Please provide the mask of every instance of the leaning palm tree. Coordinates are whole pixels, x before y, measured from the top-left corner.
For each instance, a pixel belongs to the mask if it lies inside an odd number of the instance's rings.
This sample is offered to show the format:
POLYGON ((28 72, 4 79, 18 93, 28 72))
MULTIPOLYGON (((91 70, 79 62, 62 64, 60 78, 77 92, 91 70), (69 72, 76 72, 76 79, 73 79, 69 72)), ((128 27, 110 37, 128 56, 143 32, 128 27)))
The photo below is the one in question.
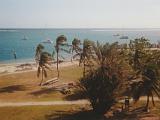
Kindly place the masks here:
POLYGON ((41 44, 38 44, 37 48, 36 46, 36 50, 35 57, 36 63, 39 63, 40 57, 41 54, 44 48, 45 47, 41 44))
POLYGON ((72 54, 71 61, 71 63, 74 57, 75 59, 75 57, 80 55, 80 53, 82 50, 80 47, 81 41, 79 39, 75 38, 74 39, 72 42, 72 46, 71 50, 72 54), (75 54, 73 58, 73 54, 74 50, 76 54, 75 54))
POLYGON ((47 75, 47 69, 51 70, 49 66, 52 60, 51 54, 50 54, 47 52, 42 52, 40 56, 39 65, 38 63, 37 77, 39 77, 41 72, 42 76, 41 75, 42 78, 40 84, 41 86, 45 77, 46 79, 47 75))
POLYGON ((149 104, 149 96, 150 98, 151 96, 153 105, 154 105, 154 95, 157 95, 160 99, 160 75, 159 71, 160 67, 159 62, 160 64, 160 51, 157 50, 155 51, 149 49, 149 45, 148 40, 144 38, 139 38, 141 39, 136 39, 130 43, 130 50, 129 48, 130 54, 129 55, 130 64, 135 72, 135 76, 134 79, 136 80, 131 80, 130 82, 131 96, 135 99, 133 100, 138 101, 141 96, 147 96, 146 109, 147 111, 149 104))
POLYGON ((149 101, 150 96, 152 98, 152 102, 153 106, 155 106, 154 97, 155 95, 159 97, 160 99, 160 75, 157 65, 153 64, 152 64, 145 66, 145 69, 144 67, 140 78, 138 79, 140 80, 132 81, 131 82, 131 90, 132 96, 135 101, 138 101, 141 96, 147 96, 147 100, 145 108, 147 109, 145 110, 148 110, 150 99, 149 101))
POLYGON ((57 67, 58 77, 59 79, 59 65, 58 67, 59 63, 59 54, 60 46, 64 44, 65 41, 66 43, 67 39, 64 35, 61 35, 57 37, 56 42, 56 47, 55 45, 57 56, 57 67))

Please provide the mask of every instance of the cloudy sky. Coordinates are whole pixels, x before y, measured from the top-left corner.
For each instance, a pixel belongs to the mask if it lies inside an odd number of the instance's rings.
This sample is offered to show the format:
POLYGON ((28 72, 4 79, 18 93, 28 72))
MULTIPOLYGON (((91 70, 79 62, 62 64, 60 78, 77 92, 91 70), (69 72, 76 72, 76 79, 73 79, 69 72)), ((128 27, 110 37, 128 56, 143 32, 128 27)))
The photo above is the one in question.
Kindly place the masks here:
POLYGON ((160 28, 160 0, 0 0, 0 28, 42 28, 46 27, 53 28, 160 28))

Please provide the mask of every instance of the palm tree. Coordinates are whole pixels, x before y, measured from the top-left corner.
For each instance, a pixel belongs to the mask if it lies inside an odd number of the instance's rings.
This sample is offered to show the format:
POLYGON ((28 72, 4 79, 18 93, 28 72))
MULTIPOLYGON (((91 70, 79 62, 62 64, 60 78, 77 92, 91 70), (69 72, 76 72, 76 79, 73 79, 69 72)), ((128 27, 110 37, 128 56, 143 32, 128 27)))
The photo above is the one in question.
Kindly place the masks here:
POLYGON ((145 95, 147 96, 146 109, 147 111, 148 109, 150 100, 149 99, 151 96, 152 100, 153 106, 155 106, 154 97, 154 95, 157 95, 160 99, 160 86, 159 88, 160 84, 160 75, 159 71, 157 67, 157 65, 152 64, 145 66, 141 75, 141 76, 137 82, 137 80, 135 81, 131 81, 131 90, 132 96, 135 101, 138 101, 140 97, 145 95))
POLYGON ((65 41, 66 43, 67 39, 64 35, 61 35, 57 37, 56 42, 56 47, 55 45, 57 56, 57 67, 58 77, 59 79, 59 65, 58 67, 59 63, 59 55, 60 45, 63 45, 65 41))
POLYGON ((147 111, 149 104, 149 98, 151 95, 153 106, 154 104, 154 96, 152 95, 157 95, 160 99, 160 76, 159 71, 160 67, 159 62, 160 64, 160 51, 155 50, 157 51, 150 50, 148 46, 149 46, 148 40, 144 38, 139 38, 141 39, 136 39, 130 43, 130 64, 135 72, 135 80, 131 80, 130 82, 131 90, 131 96, 135 99, 133 100, 138 101, 141 96, 145 95, 147 96, 146 109, 147 111))
POLYGON ((45 47, 41 44, 38 44, 36 48, 35 58, 37 65, 39 63, 40 57, 41 54, 44 48, 45 47))
POLYGON ((46 79, 47 75, 47 70, 46 72, 47 69, 51 70, 49 66, 51 61, 52 61, 52 59, 51 54, 50 54, 47 52, 42 52, 40 56, 39 65, 38 63, 37 77, 39 77, 41 72, 42 76, 42 78, 40 84, 41 86, 42 84, 45 76, 46 79))
POLYGON ((87 71, 86 66, 87 68, 91 66, 90 62, 91 63, 90 59, 91 60, 93 53, 93 46, 94 42, 90 40, 86 39, 85 39, 83 43, 83 48, 80 53, 76 54, 80 56, 79 65, 80 66, 83 62, 83 75, 84 77, 87 71))
POLYGON ((115 43, 111 44, 107 43, 104 45, 102 45, 97 42, 97 44, 92 44, 92 55, 90 54, 85 56, 85 57, 88 56, 87 61, 85 64, 88 65, 88 71, 85 75, 80 81, 81 84, 84 91, 87 95, 87 96, 90 101, 94 111, 96 111, 96 113, 100 113, 100 114, 104 113, 110 109, 113 104, 117 101, 118 97, 118 95, 123 87, 122 86, 123 80, 125 80, 124 72, 123 72, 125 68, 125 62, 123 54, 121 54, 121 50, 118 50, 117 43, 115 43))
POLYGON ((75 57, 80 55, 80 52, 83 50, 78 46, 82 43, 81 42, 79 39, 75 38, 74 39, 72 42, 72 46, 71 51, 72 49, 72 54, 71 61, 72 61, 74 57, 75 59, 75 57), (73 53, 75 50, 76 56, 75 54, 73 58, 73 53))

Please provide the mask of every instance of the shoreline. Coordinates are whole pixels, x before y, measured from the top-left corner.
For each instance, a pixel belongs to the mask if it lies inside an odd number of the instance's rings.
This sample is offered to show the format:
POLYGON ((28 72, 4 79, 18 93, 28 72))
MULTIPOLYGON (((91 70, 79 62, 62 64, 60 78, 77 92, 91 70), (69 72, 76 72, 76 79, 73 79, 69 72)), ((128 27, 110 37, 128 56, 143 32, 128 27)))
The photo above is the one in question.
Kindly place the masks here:
MULTIPOLYGON (((36 71, 37 69, 37 65, 35 61, 24 61, 24 62, 8 63, 0 63, 0 75, 12 74, 16 73, 20 73, 32 71, 36 71)), ((79 64, 78 61, 74 60, 76 61, 65 61, 61 63, 59 63, 59 68, 72 66, 73 65, 77 65, 79 64)), ((52 69, 56 69, 56 62, 52 64, 51 67, 52 69)))

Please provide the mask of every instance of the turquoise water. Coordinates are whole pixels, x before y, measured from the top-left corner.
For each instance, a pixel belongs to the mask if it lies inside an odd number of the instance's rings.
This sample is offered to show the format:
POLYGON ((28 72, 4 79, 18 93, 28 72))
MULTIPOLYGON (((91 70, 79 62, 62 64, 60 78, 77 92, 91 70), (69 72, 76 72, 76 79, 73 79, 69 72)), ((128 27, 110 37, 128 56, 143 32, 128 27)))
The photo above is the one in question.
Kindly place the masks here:
MULTIPOLYGON (((0 63, 7 62, 14 62, 14 58, 13 51, 15 51, 17 55, 17 61, 29 60, 33 60, 35 52, 35 48, 39 43, 48 39, 53 40, 53 43, 55 43, 56 37, 62 34, 66 36, 69 44, 71 44, 71 42, 75 37, 81 39, 81 40, 88 39, 95 41, 99 41, 103 43, 105 42, 109 42, 111 43, 117 41, 121 43, 124 43, 129 42, 130 39, 138 38, 143 36, 149 39, 153 43, 157 43, 155 42, 160 41, 160 29, 6 29, 8 30, 1 29, 0 32, 0 63), (119 40, 119 37, 112 36, 115 34, 126 35, 130 38, 128 40, 120 39, 119 40), (24 36, 28 40, 23 40, 24 36)), ((52 44, 44 44, 46 51, 51 52, 53 51, 54 45, 52 44)), ((65 55, 68 56, 70 55, 65 55)))

